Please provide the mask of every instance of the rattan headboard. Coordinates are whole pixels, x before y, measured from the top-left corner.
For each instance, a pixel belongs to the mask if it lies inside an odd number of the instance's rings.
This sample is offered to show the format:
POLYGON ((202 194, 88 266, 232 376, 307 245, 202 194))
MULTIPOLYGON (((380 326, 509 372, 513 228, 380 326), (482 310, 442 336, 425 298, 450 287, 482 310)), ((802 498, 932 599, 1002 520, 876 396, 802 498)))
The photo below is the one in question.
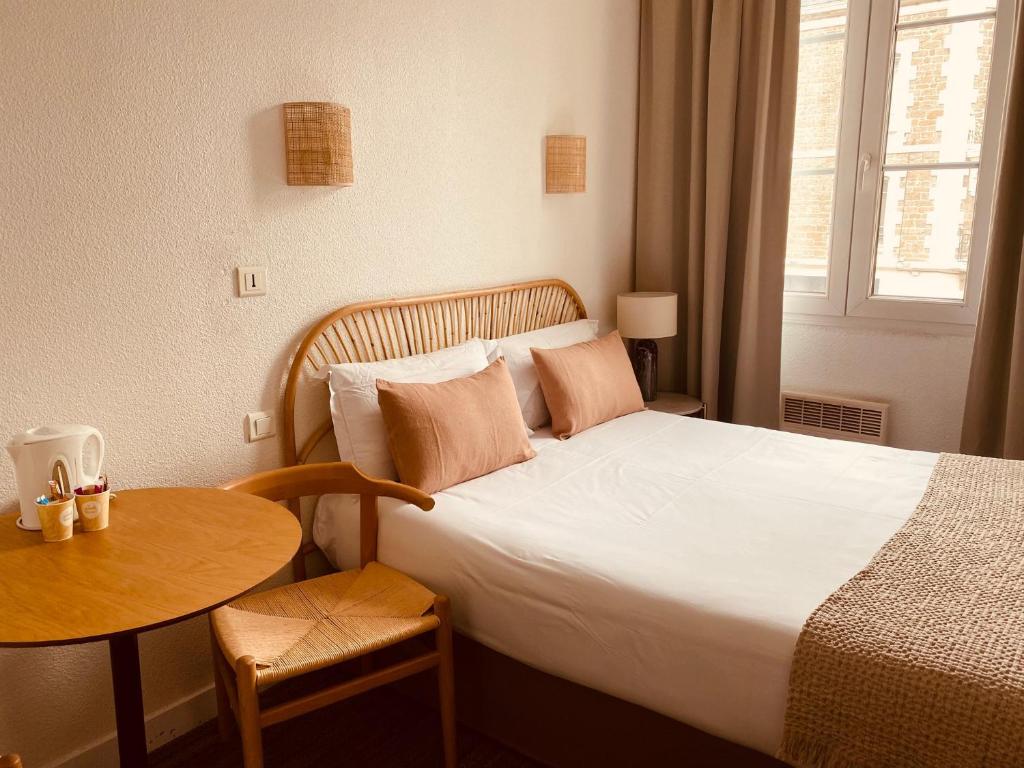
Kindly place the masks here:
POLYGON ((587 317, 585 308, 577 292, 562 280, 546 279, 485 289, 428 296, 351 304, 331 312, 312 327, 303 339, 291 364, 285 391, 283 421, 284 458, 287 466, 305 463, 314 449, 333 429, 329 415, 300 444, 296 429, 296 406, 298 391, 304 379, 325 365, 343 362, 366 362, 397 358, 429 352, 461 343, 471 338, 498 338, 587 317))

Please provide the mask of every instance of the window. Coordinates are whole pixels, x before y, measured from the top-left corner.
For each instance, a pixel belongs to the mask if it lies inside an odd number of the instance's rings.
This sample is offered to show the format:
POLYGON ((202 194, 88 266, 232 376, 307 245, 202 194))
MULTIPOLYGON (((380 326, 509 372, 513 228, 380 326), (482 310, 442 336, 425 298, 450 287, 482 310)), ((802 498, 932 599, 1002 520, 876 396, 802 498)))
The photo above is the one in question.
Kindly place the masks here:
POLYGON ((966 323, 975 322, 984 258, 1006 72, 1013 0, 801 0, 800 55, 786 266, 786 311, 966 323))

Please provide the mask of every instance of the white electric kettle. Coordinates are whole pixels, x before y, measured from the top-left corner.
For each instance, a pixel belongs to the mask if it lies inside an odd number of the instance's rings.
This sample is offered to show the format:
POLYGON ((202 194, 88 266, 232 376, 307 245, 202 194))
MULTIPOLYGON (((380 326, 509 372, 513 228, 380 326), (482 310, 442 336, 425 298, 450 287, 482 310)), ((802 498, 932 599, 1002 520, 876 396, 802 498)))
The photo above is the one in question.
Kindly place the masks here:
POLYGON ((60 478, 66 483, 70 481, 69 492, 76 487, 94 483, 100 473, 105 451, 104 439, 97 429, 84 425, 52 425, 34 428, 14 436, 6 447, 14 462, 21 514, 17 524, 23 529, 37 530, 41 527, 34 499, 48 492, 48 481, 60 478))

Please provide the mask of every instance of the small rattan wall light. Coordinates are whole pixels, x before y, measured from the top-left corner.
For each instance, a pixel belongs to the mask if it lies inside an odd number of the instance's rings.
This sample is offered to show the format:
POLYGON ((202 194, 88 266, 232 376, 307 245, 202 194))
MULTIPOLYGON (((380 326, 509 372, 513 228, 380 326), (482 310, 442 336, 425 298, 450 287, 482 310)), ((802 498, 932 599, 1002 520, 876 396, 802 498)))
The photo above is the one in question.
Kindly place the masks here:
POLYGON ((546 139, 546 154, 545 193, 567 193, 586 192, 586 137, 571 135, 548 135, 546 139))
POLYGON ((326 102, 293 102, 284 104, 285 137, 288 185, 349 186, 353 184, 353 175, 350 110, 340 105, 326 102))

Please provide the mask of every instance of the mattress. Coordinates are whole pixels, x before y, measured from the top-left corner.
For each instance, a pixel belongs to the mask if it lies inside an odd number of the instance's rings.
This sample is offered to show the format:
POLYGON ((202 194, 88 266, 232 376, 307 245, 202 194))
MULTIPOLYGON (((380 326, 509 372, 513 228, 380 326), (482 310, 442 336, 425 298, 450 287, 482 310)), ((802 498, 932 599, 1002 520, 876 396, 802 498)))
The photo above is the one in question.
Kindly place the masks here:
MULTIPOLYGON (((799 435, 645 411, 622 417, 560 442, 543 430, 531 437, 538 457, 435 494, 436 508, 427 512, 406 504, 381 502, 378 559, 451 596, 457 630, 497 651, 546 672, 635 703, 762 752, 774 753, 781 740, 790 664, 797 637, 808 615, 833 591, 860 570, 913 512, 925 488, 938 455, 799 435)), ((317 505, 314 540, 338 568, 355 566, 358 554, 358 508, 351 497, 324 496, 317 505)))

